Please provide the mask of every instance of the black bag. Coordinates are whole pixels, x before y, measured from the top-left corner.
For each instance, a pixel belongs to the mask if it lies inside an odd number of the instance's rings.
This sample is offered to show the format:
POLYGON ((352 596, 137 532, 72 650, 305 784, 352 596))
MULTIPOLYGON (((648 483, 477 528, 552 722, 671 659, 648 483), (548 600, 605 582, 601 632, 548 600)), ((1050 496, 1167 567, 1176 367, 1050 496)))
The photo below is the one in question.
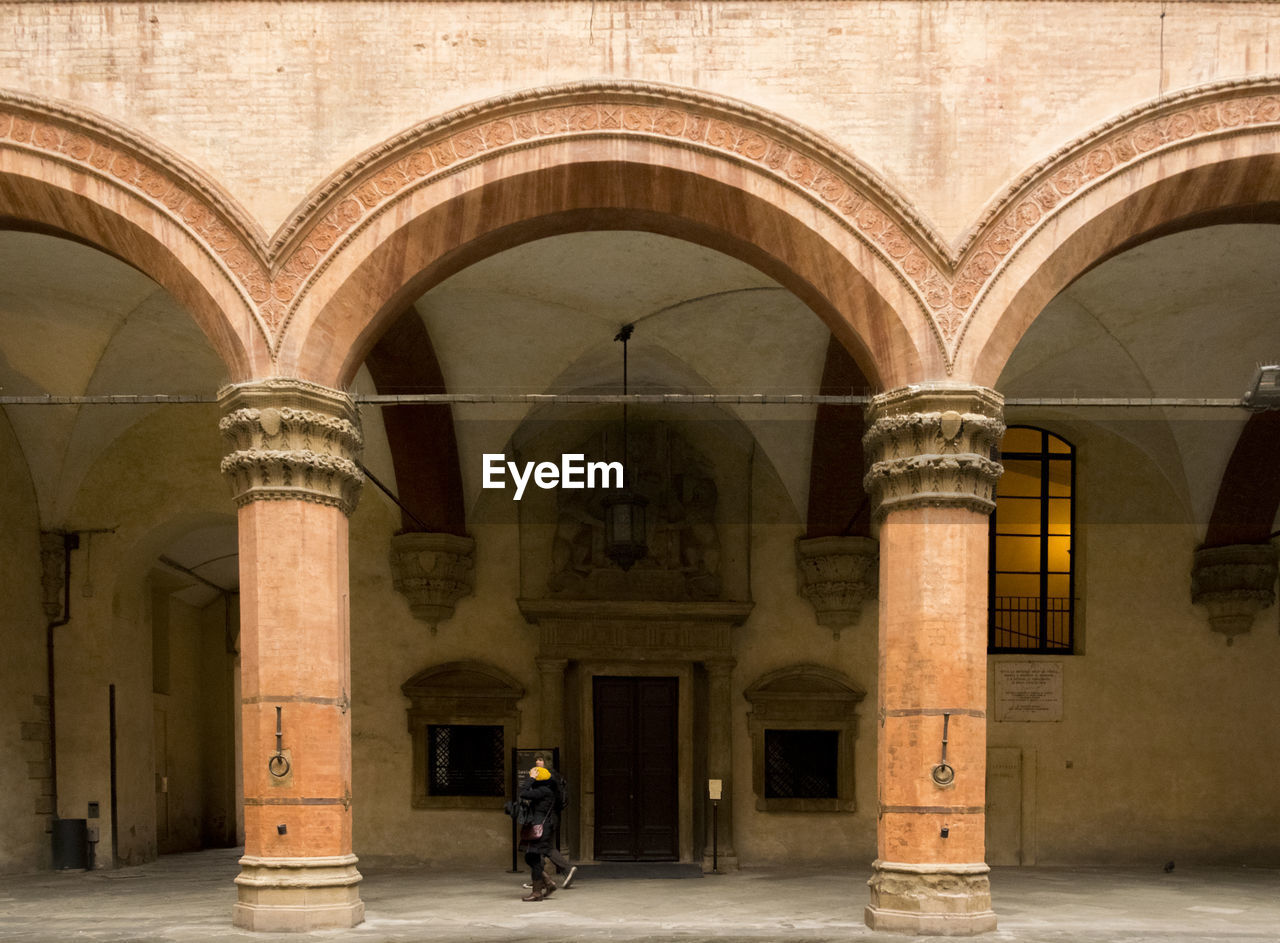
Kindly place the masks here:
POLYGON ((557 813, 561 813, 569 807, 569 791, 567 781, 564 777, 557 772, 553 772, 552 776, 552 780, 555 792, 555 801, 554 808, 557 813))
POLYGON ((533 815, 531 807, 527 799, 517 799, 519 800, 509 801, 504 804, 504 812, 513 819, 515 823, 523 826, 532 820, 533 815))
POLYGON ((544 837, 545 831, 545 824, 552 813, 549 809, 542 821, 537 823, 525 823, 521 824, 519 839, 521 843, 526 843, 540 840, 544 837))

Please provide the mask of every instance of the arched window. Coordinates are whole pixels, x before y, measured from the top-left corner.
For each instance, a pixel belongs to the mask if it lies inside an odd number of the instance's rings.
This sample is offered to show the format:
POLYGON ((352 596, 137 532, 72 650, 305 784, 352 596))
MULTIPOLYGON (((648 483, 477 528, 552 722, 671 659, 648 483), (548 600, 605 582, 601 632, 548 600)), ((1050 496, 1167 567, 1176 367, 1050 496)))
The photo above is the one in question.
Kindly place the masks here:
POLYGON ((997 487, 996 508, 991 517, 989 584, 989 652, 1070 653, 1073 649, 1073 610, 1074 588, 1073 547, 1075 452, 1073 445, 1044 429, 1011 425, 1001 444, 1001 460, 1004 470, 997 487))

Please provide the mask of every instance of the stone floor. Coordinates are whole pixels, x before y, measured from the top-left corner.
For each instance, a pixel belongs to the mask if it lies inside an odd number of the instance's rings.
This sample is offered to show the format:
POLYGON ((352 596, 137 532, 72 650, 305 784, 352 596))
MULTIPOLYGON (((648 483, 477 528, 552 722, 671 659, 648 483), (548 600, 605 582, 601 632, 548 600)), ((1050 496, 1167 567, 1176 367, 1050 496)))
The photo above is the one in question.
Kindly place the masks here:
MULTIPOLYGON (((765 941, 855 941, 903 943, 914 938, 868 931, 863 922, 867 874, 803 870, 748 870, 687 880, 584 879, 540 904, 520 902, 522 876, 500 871, 431 871, 422 869, 362 866, 366 922, 351 930, 282 935, 248 933, 229 926, 238 853, 235 849, 171 856, 141 867, 95 872, 49 872, 0 878, 0 940, 4 943, 66 943, 70 941, 152 943, 203 943, 273 939, 314 943, 377 943, 527 941, 765 941)), ((999 929, 978 939, 992 943, 1215 943, 1280 942, 1280 869, 1177 869, 1172 872, 1111 869, 996 868, 991 876, 999 929)))

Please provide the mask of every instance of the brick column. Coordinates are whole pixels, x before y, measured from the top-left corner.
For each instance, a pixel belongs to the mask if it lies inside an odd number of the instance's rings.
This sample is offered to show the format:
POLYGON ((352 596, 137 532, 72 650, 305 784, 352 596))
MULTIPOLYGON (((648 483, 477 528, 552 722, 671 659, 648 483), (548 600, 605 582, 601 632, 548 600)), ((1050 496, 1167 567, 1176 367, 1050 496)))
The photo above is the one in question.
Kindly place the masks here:
POLYGON ((877 853, 865 921, 873 929, 924 935, 970 935, 995 929, 985 854, 986 653, 988 516, 994 505, 994 486, 1002 469, 991 457, 1003 433, 1002 398, 992 390, 940 383, 897 390, 874 398, 864 441, 870 469, 864 481, 880 527, 878 802, 877 853), (942 758, 944 730, 947 739, 945 764, 942 758))
POLYGON ((277 378, 224 388, 220 394, 223 416, 220 427, 229 451, 221 464, 238 504, 241 588, 241 674, 245 840, 232 923, 251 930, 294 931, 355 926, 364 920, 356 858, 352 853, 348 531, 348 518, 358 499, 362 477, 356 462, 362 442, 354 403, 343 393, 303 381, 277 378), (277 714, 282 735, 277 753, 277 714))
MULTIPOLYGON (((708 676, 707 757, 708 779, 722 779, 723 789, 717 812, 718 864, 721 870, 734 870, 739 866, 734 844, 733 817, 732 702, 730 681, 732 671, 736 663, 732 658, 704 662, 708 676)), ((711 823, 707 821, 707 847, 704 853, 704 870, 710 870, 712 865, 711 823)), ((706 797, 706 783, 697 785, 696 794, 706 797)))

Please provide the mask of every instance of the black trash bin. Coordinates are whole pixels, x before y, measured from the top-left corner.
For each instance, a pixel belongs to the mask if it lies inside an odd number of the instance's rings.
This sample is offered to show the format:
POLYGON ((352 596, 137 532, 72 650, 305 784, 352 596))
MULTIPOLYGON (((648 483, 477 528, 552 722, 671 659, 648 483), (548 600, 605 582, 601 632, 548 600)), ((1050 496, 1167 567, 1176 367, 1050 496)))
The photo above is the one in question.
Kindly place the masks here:
POLYGON ((87 820, 59 818, 53 820, 52 838, 53 842, 53 869, 58 870, 86 870, 88 865, 87 820))

